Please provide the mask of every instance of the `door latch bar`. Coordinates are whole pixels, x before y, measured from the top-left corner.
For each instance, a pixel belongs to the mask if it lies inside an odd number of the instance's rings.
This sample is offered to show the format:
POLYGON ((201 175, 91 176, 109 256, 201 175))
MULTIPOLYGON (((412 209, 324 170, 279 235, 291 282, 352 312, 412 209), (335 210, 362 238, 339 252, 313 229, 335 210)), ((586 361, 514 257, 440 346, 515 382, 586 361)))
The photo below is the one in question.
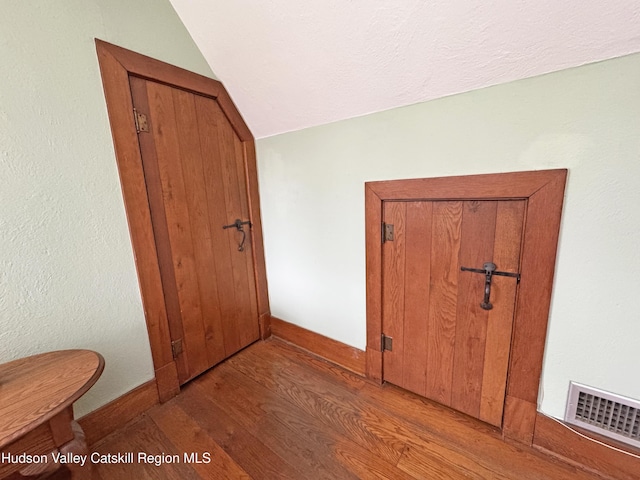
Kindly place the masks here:
POLYGON ((520 273, 497 271, 496 263, 488 262, 483 264, 483 269, 478 269, 461 266, 461 271, 467 271, 475 273, 480 273, 485 275, 485 280, 484 297, 480 307, 486 310, 490 310, 494 307, 490 301, 491 284, 493 275, 512 277, 518 282, 520 281, 520 273))
POLYGON ((222 227, 224 229, 235 228, 242 233, 242 238, 240 243, 238 247, 238 251, 244 251, 244 246, 246 238, 246 233, 243 228, 243 225, 249 225, 249 228, 252 228, 252 224, 250 220, 244 221, 240 219, 236 219, 233 224, 226 225, 222 227))

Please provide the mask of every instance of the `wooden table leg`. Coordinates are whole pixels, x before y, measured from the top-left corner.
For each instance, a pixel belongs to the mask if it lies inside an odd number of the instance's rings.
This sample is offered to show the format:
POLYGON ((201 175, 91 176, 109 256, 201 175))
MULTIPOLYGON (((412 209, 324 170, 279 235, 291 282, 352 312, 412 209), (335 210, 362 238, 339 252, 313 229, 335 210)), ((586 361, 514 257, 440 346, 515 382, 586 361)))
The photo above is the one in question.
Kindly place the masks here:
POLYGON ((49 424, 54 441, 58 448, 52 453, 59 453, 63 455, 70 456, 68 454, 86 456, 86 461, 84 466, 80 463, 67 463, 61 464, 55 463, 51 454, 49 456, 50 462, 43 464, 35 464, 24 467, 20 471, 20 475, 24 477, 32 477, 37 476, 54 471, 63 466, 67 468, 71 474, 71 478, 75 480, 89 480, 91 477, 91 463, 88 457, 89 454, 84 432, 79 424, 73 420, 73 413, 71 407, 50 420, 49 424))
POLYGON ((60 447, 59 451, 63 454, 74 454, 86 456, 87 459, 83 467, 80 463, 73 463, 65 465, 70 470, 72 479, 77 480, 91 479, 92 464, 88 457, 89 453, 84 432, 81 427, 76 421, 72 421, 71 426, 74 436, 73 440, 60 447))

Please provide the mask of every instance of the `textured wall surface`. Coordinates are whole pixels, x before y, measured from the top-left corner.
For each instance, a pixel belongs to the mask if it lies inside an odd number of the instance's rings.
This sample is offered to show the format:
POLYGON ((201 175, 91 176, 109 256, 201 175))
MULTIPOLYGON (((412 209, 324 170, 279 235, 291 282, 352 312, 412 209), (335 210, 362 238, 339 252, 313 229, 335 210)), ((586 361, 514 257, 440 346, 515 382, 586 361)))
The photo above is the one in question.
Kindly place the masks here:
POLYGON ((253 132, 258 138, 353 117, 632 53, 640 51, 640 3, 636 0, 610 0, 606 2, 591 0, 374 0, 362 1, 328 0, 313 2, 294 0, 170 0, 204 55, 225 84, 253 132))
POLYGON ((153 377, 150 351, 109 127, 94 43, 94 36, 209 76, 213 75, 168 1, 70 0, 51 2, 31 0, 3 3, 0 26, 0 193, 0 362, 45 351, 70 348, 90 348, 103 354, 107 365, 100 381, 77 405, 76 414, 82 415, 153 377))
POLYGON ((640 241, 640 135, 640 54, 599 63, 261 140, 257 142, 267 268, 272 313, 278 317, 359 348, 365 348, 364 181, 560 168, 569 168, 569 173, 551 312, 541 394, 541 411, 562 418, 570 379, 640 400, 638 340, 640 333, 639 313, 635 301, 640 290, 640 257, 637 252, 640 241))

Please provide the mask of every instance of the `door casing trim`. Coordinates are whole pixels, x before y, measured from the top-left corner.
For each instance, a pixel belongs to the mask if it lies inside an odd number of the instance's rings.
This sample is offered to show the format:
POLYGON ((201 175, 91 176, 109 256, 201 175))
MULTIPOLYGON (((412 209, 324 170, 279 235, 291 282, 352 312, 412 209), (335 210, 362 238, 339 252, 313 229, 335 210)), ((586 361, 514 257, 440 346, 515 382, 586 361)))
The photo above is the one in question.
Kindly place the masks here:
POLYGON ((96 46, 120 179, 138 276, 160 400, 165 401, 179 393, 178 374, 171 347, 171 339, 161 280, 141 157, 134 120, 132 98, 129 83, 129 75, 136 76, 173 86, 216 99, 244 146, 245 152, 245 169, 250 217, 252 223, 251 236, 260 329, 262 339, 270 335, 270 315, 263 244, 254 138, 222 84, 212 79, 96 39, 96 46))
POLYGON ((567 169, 552 170, 370 182, 365 182, 366 289, 367 333, 366 364, 366 377, 382 384, 383 358, 380 343, 382 331, 382 254, 381 227, 384 201, 435 200, 498 200, 525 199, 527 203, 521 258, 521 278, 515 312, 507 382, 502 432, 504 437, 532 445, 547 329, 567 169))

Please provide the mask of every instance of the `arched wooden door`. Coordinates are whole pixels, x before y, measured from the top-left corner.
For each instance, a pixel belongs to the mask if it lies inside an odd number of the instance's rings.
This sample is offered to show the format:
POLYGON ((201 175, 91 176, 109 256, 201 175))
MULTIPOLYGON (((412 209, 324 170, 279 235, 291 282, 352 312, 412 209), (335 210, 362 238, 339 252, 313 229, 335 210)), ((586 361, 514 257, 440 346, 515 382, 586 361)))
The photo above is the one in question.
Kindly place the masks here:
POLYGON ((259 332, 251 238, 247 236, 251 228, 244 164, 244 149, 241 141, 215 99, 156 82, 136 77, 129 77, 135 112, 138 119, 138 135, 165 300, 180 383, 186 382, 259 338, 259 332), (240 219, 239 227, 224 228, 240 219), (146 122, 146 129, 139 128, 146 122))
POLYGON ((159 393, 162 401, 174 395, 182 384, 261 337, 269 336, 269 315, 253 137, 222 86, 219 82, 103 42, 96 41, 105 93, 149 333, 159 393))

